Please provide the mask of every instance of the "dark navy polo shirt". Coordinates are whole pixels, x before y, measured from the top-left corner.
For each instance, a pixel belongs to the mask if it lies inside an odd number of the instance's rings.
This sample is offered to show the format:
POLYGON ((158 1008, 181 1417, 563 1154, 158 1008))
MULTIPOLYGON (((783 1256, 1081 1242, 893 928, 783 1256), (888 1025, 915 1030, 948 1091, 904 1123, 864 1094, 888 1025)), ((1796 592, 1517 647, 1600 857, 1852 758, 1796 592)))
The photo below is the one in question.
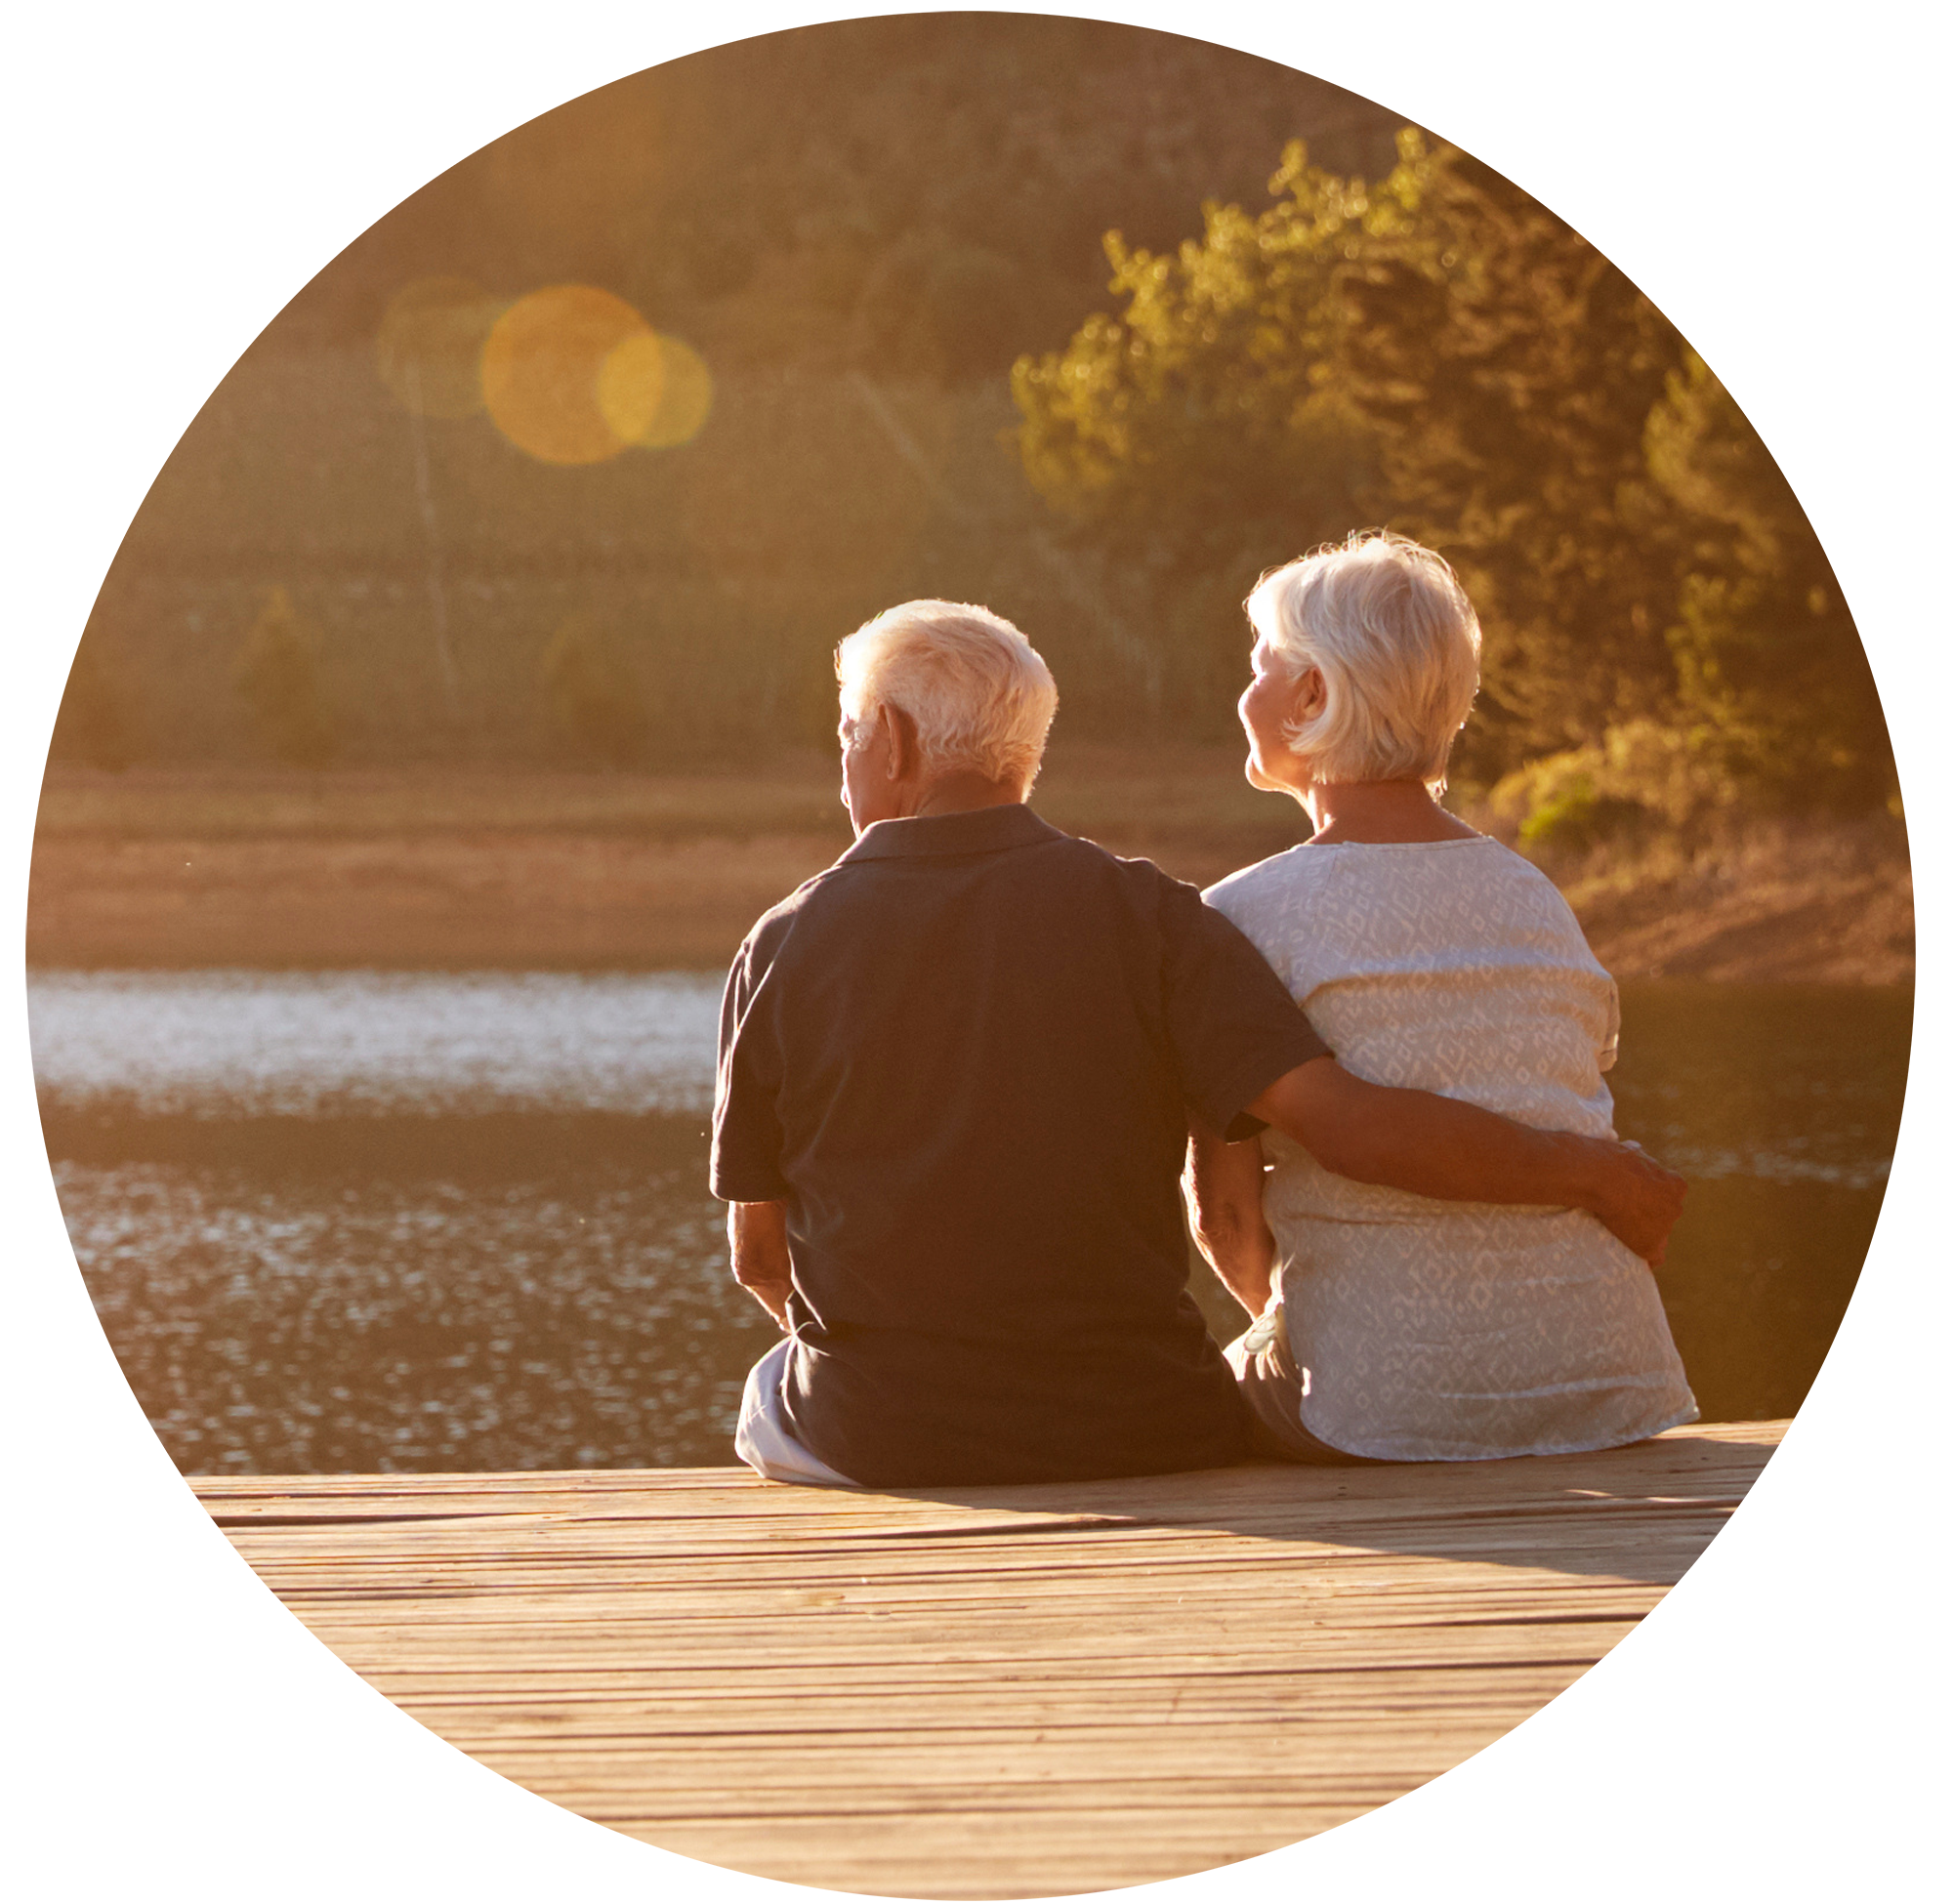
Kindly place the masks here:
POLYGON ((1147 860, 1121 860, 1014 806, 873 824, 842 858, 762 918, 735 958, 723 1004, 710 1187, 722 1200, 784 1203, 793 1273, 786 1415, 801 1443, 857 1483, 892 1486, 1109 1476, 1221 1466, 1245 1457, 1246 1424, 1232 1379, 1186 1290, 1186 1249, 1178 1190, 1190 1106, 1225 1131, 1274 1079, 1327 1050, 1255 948, 1231 923, 1147 860))

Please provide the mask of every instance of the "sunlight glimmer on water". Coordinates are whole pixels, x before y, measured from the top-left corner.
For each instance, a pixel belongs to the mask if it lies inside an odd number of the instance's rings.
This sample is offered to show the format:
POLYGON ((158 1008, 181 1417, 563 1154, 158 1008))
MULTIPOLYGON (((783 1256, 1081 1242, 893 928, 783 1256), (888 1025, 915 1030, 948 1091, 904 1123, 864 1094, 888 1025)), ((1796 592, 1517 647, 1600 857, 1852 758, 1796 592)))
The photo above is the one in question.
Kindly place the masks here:
MULTIPOLYGON (((353 1471, 720 1463, 726 1459, 746 1369, 773 1337, 772 1325, 729 1277, 722 1207, 705 1182, 721 976, 716 973, 343 973, 37 971, 27 986, 35 1069, 51 1161, 77 1256, 110 1341, 158 1433, 186 1471, 353 1471)), ((1875 1223, 1896 1131, 1910 1040, 1910 1000, 1897 990, 1644 981, 1624 986, 1622 1059, 1610 1075, 1621 1128, 1691 1178, 1690 1200, 1660 1277, 1661 1296, 1707 1419, 1765 1420, 1796 1410, 1836 1330, 1875 1223)), ((1230 1298, 1197 1265, 1188 1288, 1218 1335, 1239 1327, 1230 1298)))

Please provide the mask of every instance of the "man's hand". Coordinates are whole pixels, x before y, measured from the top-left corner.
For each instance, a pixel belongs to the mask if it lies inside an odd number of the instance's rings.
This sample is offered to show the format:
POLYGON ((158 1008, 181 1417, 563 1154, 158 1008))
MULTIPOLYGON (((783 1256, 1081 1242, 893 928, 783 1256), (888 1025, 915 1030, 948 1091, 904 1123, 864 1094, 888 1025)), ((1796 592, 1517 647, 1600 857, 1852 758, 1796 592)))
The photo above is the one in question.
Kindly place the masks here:
POLYGON ((1574 1139, 1593 1148, 1597 1186, 1585 1205, 1616 1237, 1655 1269, 1664 1262, 1669 1236, 1682 1212, 1686 1186, 1683 1179, 1650 1159, 1638 1145, 1601 1138, 1574 1139))
POLYGON ((1326 1169, 1358 1181, 1383 1184, 1440 1199, 1585 1209, 1652 1266, 1660 1264, 1684 1193, 1683 1181, 1635 1147, 1611 1139, 1537 1130, 1463 1101, 1417 1090, 1384 1087, 1361 1080, 1329 1057, 1317 1057, 1283 1075, 1247 1107, 1252 1115, 1289 1135, 1326 1169))

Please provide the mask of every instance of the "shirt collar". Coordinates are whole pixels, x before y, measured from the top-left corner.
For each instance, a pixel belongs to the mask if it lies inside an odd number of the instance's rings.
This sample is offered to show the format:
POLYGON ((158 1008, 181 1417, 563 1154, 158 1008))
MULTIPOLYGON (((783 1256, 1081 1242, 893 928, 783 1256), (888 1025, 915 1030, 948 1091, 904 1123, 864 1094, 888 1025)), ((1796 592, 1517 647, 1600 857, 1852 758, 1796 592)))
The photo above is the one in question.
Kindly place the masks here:
POLYGON ((998 851, 1041 843, 1061 836, 1020 802, 1008 805, 945 814, 884 820, 873 823, 837 863, 844 864, 877 858, 944 856, 998 851))

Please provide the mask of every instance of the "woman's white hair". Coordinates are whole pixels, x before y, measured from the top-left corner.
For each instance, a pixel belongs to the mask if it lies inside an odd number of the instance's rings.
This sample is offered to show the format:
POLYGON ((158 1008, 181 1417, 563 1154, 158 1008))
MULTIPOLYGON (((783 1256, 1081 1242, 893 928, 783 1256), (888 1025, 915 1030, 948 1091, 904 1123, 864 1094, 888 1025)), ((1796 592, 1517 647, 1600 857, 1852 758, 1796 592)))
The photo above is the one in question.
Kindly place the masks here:
POLYGON ((1035 778, 1058 701, 1056 683, 1043 660, 1013 623, 980 606, 923 599, 888 609, 843 640, 836 652, 843 714, 858 722, 879 705, 898 710, 913 722, 926 771, 968 769, 1027 791, 1035 778))
POLYGON ((1326 696, 1317 715, 1283 725, 1290 751, 1309 761, 1312 778, 1324 784, 1413 778, 1441 793, 1451 747, 1469 713, 1477 688, 1481 636, 1475 609, 1449 564, 1433 551, 1392 531, 1360 532, 1265 574, 1244 603, 1250 622, 1292 681, 1313 666, 1321 673, 1326 696))

